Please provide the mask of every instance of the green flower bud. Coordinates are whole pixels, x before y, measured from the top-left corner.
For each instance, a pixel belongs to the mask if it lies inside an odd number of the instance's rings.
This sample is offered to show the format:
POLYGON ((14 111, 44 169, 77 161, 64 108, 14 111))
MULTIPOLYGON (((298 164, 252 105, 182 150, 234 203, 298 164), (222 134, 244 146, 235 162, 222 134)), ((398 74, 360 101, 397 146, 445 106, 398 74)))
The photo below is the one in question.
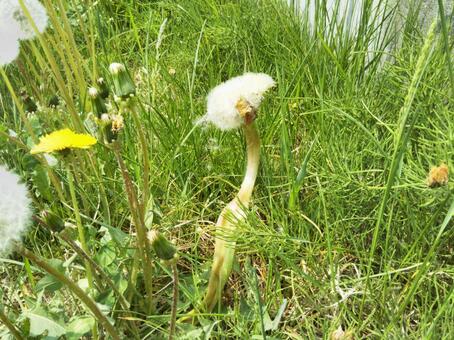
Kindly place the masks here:
POLYGON ((109 88, 105 80, 101 77, 102 78, 98 78, 96 82, 99 88, 100 92, 99 94, 101 98, 106 99, 109 95, 109 88))
POLYGON ((58 106, 60 102, 60 100, 58 96, 57 95, 53 95, 49 98, 48 105, 49 107, 54 108, 58 106))
POLYGON ((113 63, 109 66, 109 70, 112 75, 113 84, 114 84, 115 95, 123 99, 127 99, 135 94, 135 86, 131 78, 124 65, 119 63, 113 63))
POLYGON ((107 108, 105 104, 103 99, 100 95, 98 90, 94 87, 89 87, 88 92, 92 105, 92 109, 94 114, 99 118, 104 114, 107 113, 107 108))
POLYGON ((155 230, 148 231, 148 240, 150 241, 151 245, 157 256, 159 258, 162 260, 167 261, 173 260, 177 255, 177 250, 175 246, 165 238, 162 234, 155 230))
POLYGON ((21 91, 20 95, 21 95, 25 111, 28 112, 36 112, 38 108, 32 97, 28 95, 25 91, 21 91))
POLYGON ((99 119, 100 133, 105 143, 108 144, 115 142, 117 140, 118 134, 114 131, 113 130, 113 122, 111 118, 108 114, 104 113, 103 115, 102 113, 100 120, 99 119))
POLYGON ((55 232, 59 232, 64 229, 65 225, 63 220, 57 215, 53 213, 50 211, 42 211, 41 213, 41 217, 43 221, 51 230, 55 232))

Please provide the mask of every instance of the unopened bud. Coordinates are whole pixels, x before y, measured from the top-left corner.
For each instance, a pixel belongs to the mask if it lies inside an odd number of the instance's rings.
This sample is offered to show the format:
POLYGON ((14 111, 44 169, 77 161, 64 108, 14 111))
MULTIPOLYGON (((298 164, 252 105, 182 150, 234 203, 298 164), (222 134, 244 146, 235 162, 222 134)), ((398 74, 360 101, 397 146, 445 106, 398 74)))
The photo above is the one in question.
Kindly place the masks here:
POLYGON ((49 98, 48 105, 48 106, 52 108, 56 108, 59 105, 60 101, 59 97, 57 95, 53 95, 49 98))
POLYGON ((155 230, 149 231, 147 236, 150 243, 158 258, 165 261, 169 261, 175 258, 177 251, 176 247, 163 236, 162 234, 155 230))
POLYGON ((25 111, 28 112, 33 113, 31 112, 36 112, 38 108, 32 97, 28 95, 25 91, 21 91, 21 95, 25 111))
POLYGON ((99 90, 94 87, 90 87, 88 90, 88 94, 91 100, 93 113, 99 118, 100 118, 102 114, 107 113, 107 109, 105 104, 104 101, 99 94, 99 90))
POLYGON ((63 220, 57 215, 50 211, 42 211, 41 213, 41 217, 46 226, 48 226, 51 230, 55 232, 59 232, 65 228, 65 224, 63 220))
POLYGON ((113 63, 109 66, 109 70, 112 75, 113 84, 114 84, 115 95, 123 99, 127 99, 135 94, 135 86, 131 78, 124 65, 119 63, 113 63))
POLYGON ((101 98, 106 99, 109 95, 109 88, 105 80, 101 77, 102 78, 98 78, 96 82, 99 88, 100 92, 99 94, 101 98))

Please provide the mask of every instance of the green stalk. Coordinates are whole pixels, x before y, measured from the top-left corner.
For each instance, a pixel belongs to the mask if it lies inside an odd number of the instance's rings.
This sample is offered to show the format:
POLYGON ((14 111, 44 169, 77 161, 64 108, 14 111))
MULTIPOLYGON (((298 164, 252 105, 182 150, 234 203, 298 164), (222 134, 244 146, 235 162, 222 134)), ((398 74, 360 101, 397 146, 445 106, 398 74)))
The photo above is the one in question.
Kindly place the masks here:
POLYGON ((176 326, 176 321, 178 302, 179 290, 178 286, 179 284, 178 271, 176 263, 176 261, 175 260, 172 264, 173 282, 173 297, 171 315, 170 325, 169 340, 175 339, 174 338, 176 326))
MULTIPOLYGON (((153 292, 152 289, 152 267, 149 255, 150 254, 149 243, 147 239, 146 232, 147 232, 141 212, 139 203, 131 180, 127 169, 120 152, 120 145, 118 141, 113 144, 114 153, 118 162, 124 182, 131 214, 137 233, 137 239, 139 255, 142 261, 144 276, 145 286, 149 301, 148 306, 150 310, 152 307, 153 292)), ((133 272, 138 268, 133 268, 133 272)))
MULTIPOLYGON (((369 261, 367 269, 366 286, 369 290, 371 270, 374 257, 378 244, 379 233, 391 193, 393 187, 398 175, 398 168, 404 154, 407 139, 412 126, 408 129, 407 125, 408 119, 410 115, 413 102, 421 79, 423 75, 429 60, 432 45, 435 35, 436 21, 434 21, 430 27, 428 33, 417 62, 415 72, 413 76, 405 98, 404 103, 400 111, 400 117, 398 127, 395 136, 394 150, 383 198, 379 208, 371 245, 369 256, 369 261)), ((361 307, 361 315, 366 295, 365 293, 361 307)))
POLYGON ((44 259, 23 247, 21 244, 16 244, 15 250, 20 254, 35 263, 39 267, 49 274, 53 276, 62 283, 82 301, 86 306, 94 315, 99 322, 103 325, 106 330, 114 340, 120 340, 120 337, 115 329, 104 314, 101 312, 95 302, 74 282, 65 275, 53 267, 44 259))
POLYGON ((16 328, 4 313, 3 310, 3 308, 0 308, 0 321, 2 321, 14 337, 18 340, 25 340, 25 339, 16 328))
POLYGON ((137 107, 136 103, 132 102, 131 105, 131 114, 138 133, 141 149, 143 161, 143 174, 142 197, 142 201, 140 204, 140 212, 142 216, 141 218, 145 220, 145 209, 148 201, 149 193, 149 176, 150 170, 148 149, 148 145, 144 130, 143 125, 140 121, 139 115, 137 111, 137 107))
MULTIPOLYGON (((78 203, 76 198, 74 181, 72 173, 69 164, 67 166, 67 173, 68 181, 72 203, 75 215, 78 232, 79 240, 83 249, 85 253, 89 254, 88 248, 86 242, 84 231, 81 220, 78 203)), ((90 262, 85 258, 84 263, 87 275, 87 279, 89 287, 91 290, 94 288, 93 279, 93 274, 91 268, 90 262)), ((93 338, 96 339, 98 338, 97 329, 96 323, 93 327, 93 338)))
POLYGON ((447 25, 445 15, 444 9, 443 2, 442 0, 438 0, 439 13, 440 17, 443 36, 445 53, 447 66, 448 66, 448 71, 451 84, 451 95, 454 95, 454 74, 451 61, 451 49, 449 43, 449 37, 447 25))
POLYGON ((247 145, 247 170, 238 194, 222 211, 216 225, 216 230, 218 235, 216 238, 213 264, 205 297, 202 305, 205 310, 210 311, 214 308, 228 279, 231 272, 235 251, 236 242, 234 238, 236 228, 239 222, 245 218, 244 209, 248 208, 258 171, 260 152, 260 139, 254 123, 243 126, 247 145))

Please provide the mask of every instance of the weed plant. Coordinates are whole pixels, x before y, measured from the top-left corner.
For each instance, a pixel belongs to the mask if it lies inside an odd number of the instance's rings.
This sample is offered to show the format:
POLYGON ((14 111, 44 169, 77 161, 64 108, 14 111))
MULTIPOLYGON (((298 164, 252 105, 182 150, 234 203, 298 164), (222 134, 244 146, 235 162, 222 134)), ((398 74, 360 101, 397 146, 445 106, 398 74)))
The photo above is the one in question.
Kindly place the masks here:
MULTIPOLYGON (((419 338, 448 339, 454 337, 453 182, 431 189, 425 181, 431 167, 444 163, 454 171, 454 121, 452 60, 453 14, 442 9, 427 33, 420 28, 420 1, 412 1, 405 15, 389 1, 377 1, 384 14, 377 15, 370 1, 364 1, 358 34, 349 34, 342 19, 326 20, 325 1, 317 1, 315 25, 311 28, 305 16, 278 0, 209 0, 115 1, 43 0, 50 18, 50 29, 37 39, 22 43, 20 58, 0 71, 0 162, 14 170, 27 182, 36 218, 24 240, 24 248, 43 259, 80 286, 110 319, 121 338, 159 339, 168 336, 173 304, 181 318, 201 301, 209 277, 217 216, 238 190, 245 166, 243 133, 196 127, 193 123, 205 113, 207 92, 221 82, 246 71, 270 73, 278 85, 262 104, 257 124, 262 136, 261 165, 249 213, 237 232, 237 251, 232 275, 214 312, 197 315, 198 324, 177 323, 176 338, 275 339, 332 338, 419 338), (136 87, 134 114, 125 115, 124 127, 119 137, 124 170, 119 164, 117 153, 100 140, 92 149, 73 152, 70 177, 62 160, 31 156, 30 149, 44 135, 64 127, 98 136, 88 91, 103 76, 111 92, 108 102, 117 109, 112 95, 114 83, 108 69, 111 62, 123 62, 136 87), (175 267, 164 263, 137 238, 138 223, 158 230, 176 245, 180 257, 175 267), (178 300, 173 303, 175 268, 179 271, 178 300), (76 227, 83 227, 86 244, 81 250, 76 227), (125 189, 124 169, 132 185, 125 189), (137 205, 131 205, 131 191, 137 196, 137 205), (146 268, 149 264, 152 282, 147 281, 146 268), (90 267, 95 277, 88 280, 90 267), (138 247, 149 253, 140 255, 138 247)), ((44 273, 37 264, 16 253, 0 259, 0 300, 1 335, 7 338, 12 325, 21 337, 76 339, 103 337, 104 328, 57 276, 44 273)))

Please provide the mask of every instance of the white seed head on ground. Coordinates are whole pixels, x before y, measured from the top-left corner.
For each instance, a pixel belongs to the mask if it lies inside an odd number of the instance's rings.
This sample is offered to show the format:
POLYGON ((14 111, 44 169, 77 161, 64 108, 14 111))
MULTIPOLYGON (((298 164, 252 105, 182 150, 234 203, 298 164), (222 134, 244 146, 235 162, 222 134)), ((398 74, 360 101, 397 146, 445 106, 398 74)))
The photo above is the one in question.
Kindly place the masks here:
POLYGON ((0 165, 0 250, 0 254, 4 254, 11 250, 12 243, 15 241, 19 241, 29 225, 30 225, 32 212, 31 207, 31 199, 29 198, 27 188, 25 184, 21 183, 19 176, 8 170, 4 167, 0 165))

